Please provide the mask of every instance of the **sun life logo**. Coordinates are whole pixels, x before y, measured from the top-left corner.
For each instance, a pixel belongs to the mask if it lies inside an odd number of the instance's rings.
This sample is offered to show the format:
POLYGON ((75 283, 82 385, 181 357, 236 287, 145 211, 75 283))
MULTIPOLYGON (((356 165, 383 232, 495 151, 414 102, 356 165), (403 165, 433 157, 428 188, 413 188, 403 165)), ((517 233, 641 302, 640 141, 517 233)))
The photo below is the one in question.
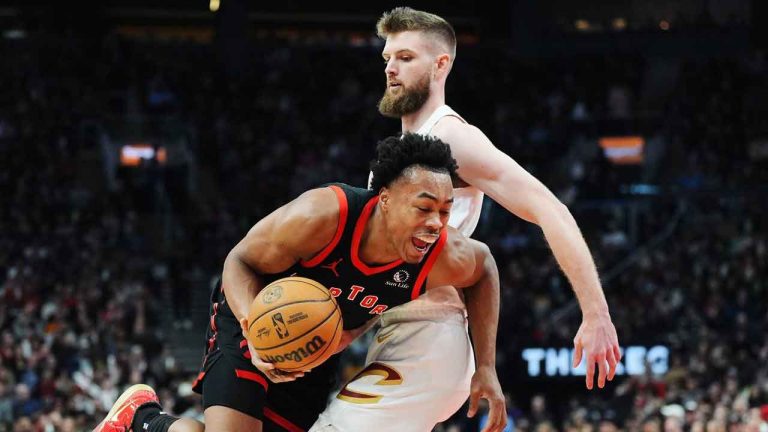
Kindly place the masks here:
POLYGON ((409 277, 409 273, 408 272, 404 270, 399 270, 401 271, 396 272, 393 277, 394 281, 398 283, 403 283, 407 281, 409 277))
POLYGON ((386 281, 384 285, 392 286, 405 289, 410 288, 407 282, 410 276, 408 272, 404 270, 400 270, 395 272, 393 276, 393 281, 386 281))

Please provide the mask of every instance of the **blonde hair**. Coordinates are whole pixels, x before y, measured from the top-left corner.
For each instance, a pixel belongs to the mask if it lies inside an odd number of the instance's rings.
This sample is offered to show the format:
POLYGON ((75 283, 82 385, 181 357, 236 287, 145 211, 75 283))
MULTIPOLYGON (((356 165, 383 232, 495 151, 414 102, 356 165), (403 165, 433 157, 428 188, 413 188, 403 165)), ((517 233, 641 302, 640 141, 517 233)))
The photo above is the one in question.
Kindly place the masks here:
POLYGON ((448 50, 452 61, 455 57, 456 53, 456 36, 453 27, 444 19, 437 15, 422 11, 415 10, 409 7, 399 7, 383 14, 376 24, 377 33, 380 38, 385 39, 388 35, 408 31, 418 31, 426 33, 445 45, 448 50))

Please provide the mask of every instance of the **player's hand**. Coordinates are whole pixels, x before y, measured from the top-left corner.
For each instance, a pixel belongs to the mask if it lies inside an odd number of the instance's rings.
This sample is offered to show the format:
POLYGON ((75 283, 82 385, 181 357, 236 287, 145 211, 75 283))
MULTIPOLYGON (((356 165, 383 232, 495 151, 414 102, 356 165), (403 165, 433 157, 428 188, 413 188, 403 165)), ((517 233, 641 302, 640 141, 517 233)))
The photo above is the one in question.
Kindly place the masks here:
POLYGON ((473 417, 477 411, 480 398, 487 400, 489 405, 488 421, 482 432, 499 432, 503 431, 507 423, 506 402, 494 367, 481 366, 477 369, 472 378, 469 402, 468 417, 473 417))
POLYGON ((276 368, 274 364, 262 360, 257 354, 247 337, 248 322, 246 317, 240 320, 241 328, 243 332, 243 336, 247 342, 248 347, 251 357, 252 364, 268 378, 272 383, 277 383, 293 381, 300 377, 304 376, 304 371, 292 372, 284 371, 276 368))
POLYGON ((616 367, 620 360, 621 356, 616 330, 611 320, 608 314, 595 317, 584 318, 580 327, 574 339, 574 346, 575 350, 573 364, 575 369, 580 363, 583 356, 586 360, 586 387, 591 390, 594 384, 595 364, 597 364, 599 372, 598 379, 598 388, 604 388, 606 379, 611 382, 615 375, 616 367))

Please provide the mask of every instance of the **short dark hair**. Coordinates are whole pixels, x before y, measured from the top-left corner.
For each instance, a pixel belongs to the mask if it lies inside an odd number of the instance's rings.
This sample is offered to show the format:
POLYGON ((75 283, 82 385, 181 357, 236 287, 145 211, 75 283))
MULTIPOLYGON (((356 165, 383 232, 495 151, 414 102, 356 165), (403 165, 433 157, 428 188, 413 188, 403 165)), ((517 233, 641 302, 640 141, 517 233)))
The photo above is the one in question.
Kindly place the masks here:
POLYGON ((457 179, 457 173, 458 165, 453 157, 449 146, 437 138, 414 133, 407 133, 400 136, 389 137, 379 142, 376 149, 376 159, 371 162, 370 167, 372 174, 371 189, 378 192, 382 187, 389 187, 392 183, 403 175, 407 168, 414 166, 422 167, 429 170, 448 174, 454 183, 457 179))

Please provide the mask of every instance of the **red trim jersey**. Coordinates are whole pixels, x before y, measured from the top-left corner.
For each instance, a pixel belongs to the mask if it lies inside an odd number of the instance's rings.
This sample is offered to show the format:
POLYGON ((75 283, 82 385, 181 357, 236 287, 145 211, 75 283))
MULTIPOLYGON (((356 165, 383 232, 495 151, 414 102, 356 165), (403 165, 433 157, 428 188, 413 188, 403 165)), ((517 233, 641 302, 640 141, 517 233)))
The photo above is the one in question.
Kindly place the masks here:
POLYGON ((445 244, 447 232, 442 231, 438 241, 433 244, 423 259, 418 264, 411 264, 398 260, 381 265, 369 266, 359 258, 360 243, 366 225, 378 202, 378 196, 372 191, 343 184, 334 184, 329 186, 336 194, 340 208, 340 214, 336 232, 331 242, 311 260, 299 262, 281 274, 265 275, 265 281, 269 283, 280 278, 294 275, 312 279, 327 287, 335 298, 341 310, 345 330, 354 329, 387 310, 416 298, 425 291, 427 276, 445 244))

